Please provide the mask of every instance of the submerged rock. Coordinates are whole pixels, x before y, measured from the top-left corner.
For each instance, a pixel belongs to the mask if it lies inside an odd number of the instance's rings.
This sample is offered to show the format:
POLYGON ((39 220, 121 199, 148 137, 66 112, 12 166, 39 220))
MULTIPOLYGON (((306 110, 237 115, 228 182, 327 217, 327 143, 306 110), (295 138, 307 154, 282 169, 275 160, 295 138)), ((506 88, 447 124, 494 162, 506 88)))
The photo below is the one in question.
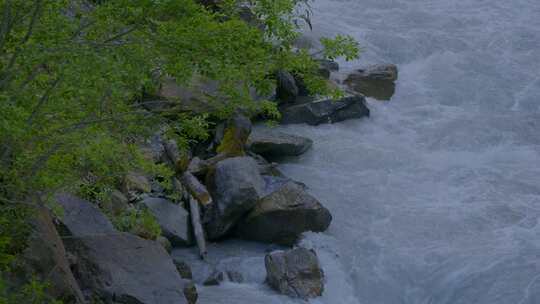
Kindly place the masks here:
POLYGON ((297 248, 287 251, 275 251, 265 256, 265 265, 267 273, 267 283, 274 289, 283 294, 294 297, 305 299, 317 297, 322 295, 324 288, 324 274, 319 265, 319 262, 315 252, 304 248, 297 248))
POLYGON ((206 231, 209 239, 215 239, 226 235, 241 217, 254 207, 264 190, 265 183, 259 172, 258 166, 255 160, 250 157, 236 157, 223 160, 217 163, 214 171, 209 178, 210 182, 209 189, 214 200, 207 216, 205 213, 206 231))
POLYGON ((349 88, 358 93, 380 100, 388 100, 395 94, 395 82, 398 77, 398 71, 397 66, 390 64, 370 66, 364 69, 360 69, 348 76, 344 82, 349 88))
POLYGON ((159 224, 165 237, 170 241, 173 246, 178 246, 176 245, 185 246, 191 244, 190 223, 190 217, 188 212, 183 208, 177 204, 175 204, 168 200, 161 198, 147 197, 141 201, 141 204, 147 208, 154 216, 159 224))
POLYGON ((106 303, 169 304, 174 303, 188 303, 184 293, 187 282, 180 277, 170 256, 161 245, 154 241, 145 240, 129 233, 110 233, 108 234, 67 238, 65 242, 67 249, 76 256, 78 262, 74 267, 74 271, 83 291, 90 298, 98 299, 106 303))
POLYGON ((329 99, 319 100, 313 100, 309 98, 305 98, 301 101, 297 103, 280 107, 282 115, 281 123, 285 124, 306 123, 310 125, 318 125, 324 123, 333 123, 355 118, 368 117, 370 112, 366 105, 364 96, 358 95, 352 95, 336 100, 329 99))
POLYGON ((95 205, 88 201, 79 198, 73 195, 64 193, 55 196, 57 202, 63 209, 64 213, 60 220, 60 235, 83 236, 101 234, 116 232, 116 230, 109 220, 95 205))
POLYGON ((300 237, 302 233, 307 231, 320 232, 325 231, 331 223, 332 217, 329 211, 317 201, 314 197, 310 195, 300 186, 291 182, 288 182, 277 190, 260 200, 253 209, 238 225, 237 231, 240 236, 245 239, 284 245, 293 245, 300 237))
POLYGON ((311 139, 299 136, 292 135, 266 128, 264 129, 258 128, 253 130, 248 140, 248 146, 251 151, 266 157, 295 156, 301 155, 311 147, 313 143, 311 139))

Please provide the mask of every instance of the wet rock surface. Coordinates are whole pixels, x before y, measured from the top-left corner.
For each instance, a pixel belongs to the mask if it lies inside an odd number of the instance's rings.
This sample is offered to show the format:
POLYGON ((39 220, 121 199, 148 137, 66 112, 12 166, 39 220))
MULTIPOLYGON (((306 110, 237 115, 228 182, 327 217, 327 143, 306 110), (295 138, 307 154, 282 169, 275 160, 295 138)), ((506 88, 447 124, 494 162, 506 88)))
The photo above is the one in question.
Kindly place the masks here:
POLYGON ((360 93, 368 97, 372 97, 379 100, 390 100, 395 92, 395 82, 398 77, 398 71, 397 66, 390 64, 378 64, 380 65, 375 65, 362 69, 360 69, 349 75, 344 82, 349 88, 358 93, 360 93))
POLYGON ((253 209, 238 225, 237 232, 239 236, 246 239, 270 243, 275 243, 283 245, 292 245, 299 239, 302 233, 307 231, 320 232, 325 231, 331 223, 332 217, 330 212, 300 186, 291 182, 290 181, 269 195, 261 199, 253 209))
POLYGON ((289 296, 305 299, 321 296, 324 290, 324 274, 321 268, 316 254, 313 250, 309 250, 304 248, 297 248, 287 251, 275 251, 265 256, 265 265, 267 272, 267 282, 272 288, 281 293, 289 296))
POLYGON ((251 151, 266 157, 298 156, 310 149, 314 142, 311 139, 299 136, 288 134, 267 128, 255 128, 252 132, 248 140, 248 146, 251 151))
POLYGON ((249 157, 236 157, 227 159, 217 163, 211 179, 210 191, 214 200, 211 208, 208 212, 205 228, 209 239, 215 239, 226 235, 241 217, 251 210, 263 193, 265 183, 259 172, 259 168, 255 160, 249 157))
POLYGON ((329 99, 319 100, 314 100, 310 98, 303 98, 294 104, 280 106, 280 110, 282 114, 281 122, 284 124, 296 124, 305 123, 311 125, 317 125, 325 123, 334 123, 350 119, 368 117, 370 112, 366 105, 364 96, 359 95, 352 95, 336 100, 329 99))

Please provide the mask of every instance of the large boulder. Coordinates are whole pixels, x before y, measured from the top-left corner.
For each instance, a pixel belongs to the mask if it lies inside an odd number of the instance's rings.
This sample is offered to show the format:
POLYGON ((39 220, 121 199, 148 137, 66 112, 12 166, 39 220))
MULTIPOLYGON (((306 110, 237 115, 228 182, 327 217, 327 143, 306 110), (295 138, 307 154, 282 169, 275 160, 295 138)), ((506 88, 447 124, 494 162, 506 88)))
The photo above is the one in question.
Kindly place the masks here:
POLYGON ((101 234, 116 232, 116 230, 107 217, 92 203, 67 193, 62 193, 55 196, 57 202, 63 209, 64 213, 60 220, 60 235, 82 236, 101 234))
POLYGON ((265 265, 267 273, 267 282, 272 288, 281 293, 292 297, 306 299, 321 296, 324 290, 324 274, 319 265, 319 262, 315 252, 304 248, 296 248, 288 251, 275 251, 265 256, 265 265))
POLYGON ((163 198, 150 197, 146 197, 140 203, 147 208, 157 220, 162 230, 163 235, 170 241, 173 246, 185 246, 191 244, 190 221, 189 213, 183 208, 181 206, 163 198))
POLYGON ((390 64, 379 64, 360 69, 349 75, 344 82, 349 88, 358 93, 380 100, 389 100, 395 94, 395 82, 398 77, 398 71, 397 66, 390 64))
POLYGON ((248 146, 251 151, 266 157, 295 156, 301 155, 311 147, 313 143, 311 139, 299 136, 292 135, 266 128, 255 128, 248 139, 248 146))
POLYGON ((129 233, 110 233, 99 235, 66 238, 65 242, 67 249, 77 257, 77 263, 74 267, 74 271, 83 291, 89 299, 93 299, 100 303, 146 304, 179 304, 188 303, 184 292, 187 282, 180 277, 170 256, 161 245, 154 241, 145 240, 129 233))
POLYGON ((61 300, 65 303, 83 303, 84 299, 83 295, 75 278, 70 268, 70 264, 62 241, 53 223, 53 219, 49 211, 45 208, 38 208, 32 218, 32 233, 28 236, 26 249, 20 254, 14 270, 8 274, 8 286, 15 287, 19 287, 34 279, 47 282, 49 286, 46 291, 48 295, 55 299, 61 300))
POLYGON ((226 235, 241 217, 254 207, 264 191, 265 182, 259 172, 258 166, 255 160, 250 157, 236 157, 223 160, 217 163, 213 171, 208 178, 209 182, 209 189, 214 199, 212 205, 205 215, 206 231, 209 239, 216 239, 226 235))
POLYGON ((299 239, 302 233, 307 231, 320 232, 325 231, 331 223, 332 217, 329 211, 318 202, 314 197, 310 195, 300 186, 291 182, 288 182, 276 191, 261 199, 242 221, 238 225, 237 232, 243 238, 257 241, 287 245, 292 245, 299 239))
POLYGON ((290 73, 286 71, 279 71, 276 76, 277 80, 276 96, 280 102, 290 103, 295 101, 299 94, 299 89, 296 82, 295 77, 290 73))
POLYGON ((290 124, 305 123, 311 125, 318 125, 324 123, 333 123, 355 118, 369 117, 370 112, 366 105, 364 96, 360 95, 352 95, 336 100, 328 99, 318 100, 314 100, 310 98, 303 98, 294 104, 281 106, 280 109, 282 116, 281 122, 284 124, 290 124))

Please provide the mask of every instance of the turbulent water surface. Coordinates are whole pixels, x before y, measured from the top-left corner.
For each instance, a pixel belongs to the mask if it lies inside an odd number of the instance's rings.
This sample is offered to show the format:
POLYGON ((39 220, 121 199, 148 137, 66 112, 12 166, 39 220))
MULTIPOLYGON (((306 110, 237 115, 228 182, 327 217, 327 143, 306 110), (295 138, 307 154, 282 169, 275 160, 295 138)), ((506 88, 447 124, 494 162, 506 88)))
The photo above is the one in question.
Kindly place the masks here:
MULTIPOLYGON (((342 70, 347 71, 366 64, 383 62, 396 63, 401 71, 396 94, 390 102, 369 101, 372 118, 316 127, 301 125, 280 127, 289 132, 310 137, 316 143, 311 151, 299 158, 287 160, 281 168, 288 175, 307 184, 311 190, 333 213, 335 219, 327 233, 308 235, 303 244, 317 248, 327 279, 324 296, 310 302, 330 304, 428 304, 540 304, 540 0, 356 0, 344 1, 316 0, 314 6, 314 35, 352 34, 365 49, 360 61, 342 64, 342 70)), ((244 273, 248 284, 227 283, 220 287, 200 288, 201 303, 269 304, 302 302, 278 296, 264 285, 263 253, 267 248, 261 245, 233 242, 213 250, 212 257, 221 268, 232 268, 244 273)))

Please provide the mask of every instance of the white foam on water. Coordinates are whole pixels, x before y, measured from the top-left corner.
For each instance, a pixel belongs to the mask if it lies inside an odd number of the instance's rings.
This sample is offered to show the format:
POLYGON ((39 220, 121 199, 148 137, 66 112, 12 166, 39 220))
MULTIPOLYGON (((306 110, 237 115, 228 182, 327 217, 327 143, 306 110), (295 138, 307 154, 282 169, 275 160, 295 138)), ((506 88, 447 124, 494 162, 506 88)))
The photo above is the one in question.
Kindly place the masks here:
MULTIPOLYGON (((303 244, 317 249, 327 280, 324 296, 310 302, 320 304, 540 304, 540 103, 540 0, 315 0, 312 36, 349 34, 358 39, 364 49, 361 60, 349 63, 341 62, 343 72, 372 63, 390 62, 398 64, 400 72, 396 94, 390 102, 369 101, 371 118, 315 127, 300 125, 278 127, 285 131, 314 139, 314 148, 299 158, 287 160, 281 167, 286 174, 307 184, 311 192, 331 210, 334 218, 329 230, 322 234, 308 234, 303 244)), ((264 274, 252 275, 253 283, 239 284, 228 283, 223 287, 205 288, 201 291, 202 303, 303 303, 274 293, 264 285, 264 274)), ((265 271, 261 266, 254 266, 253 258, 262 262, 263 249, 257 251, 240 244, 228 245, 253 257, 239 260, 232 264, 246 273, 265 271)), ((230 252, 226 251, 219 258, 227 259, 230 252)))

